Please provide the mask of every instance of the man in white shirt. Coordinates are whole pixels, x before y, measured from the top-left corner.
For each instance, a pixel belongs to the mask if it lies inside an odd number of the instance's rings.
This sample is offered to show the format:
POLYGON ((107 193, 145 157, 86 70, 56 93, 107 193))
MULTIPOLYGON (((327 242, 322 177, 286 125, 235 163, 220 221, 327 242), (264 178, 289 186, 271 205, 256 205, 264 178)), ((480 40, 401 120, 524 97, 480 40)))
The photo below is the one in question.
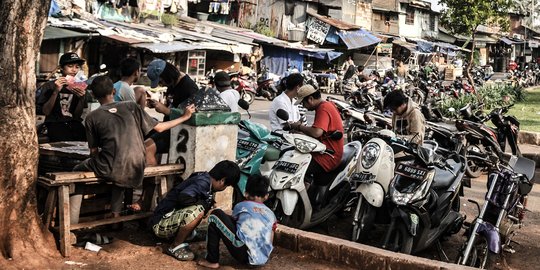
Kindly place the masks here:
POLYGON ((214 76, 214 84, 216 88, 220 93, 221 98, 230 108, 232 112, 238 112, 238 102, 240 98, 240 94, 236 89, 232 89, 229 84, 231 84, 229 75, 223 71, 219 71, 214 76))
POLYGON ((283 92, 273 100, 269 112, 269 117, 271 129, 273 131, 278 130, 282 130, 284 125, 287 121, 280 120, 277 116, 277 111, 281 109, 285 110, 289 115, 288 122, 296 122, 300 120, 300 115, 298 107, 299 106, 294 104, 296 99, 298 89, 302 86, 304 81, 303 76, 299 73, 293 73, 287 77, 285 84, 287 89, 283 92))

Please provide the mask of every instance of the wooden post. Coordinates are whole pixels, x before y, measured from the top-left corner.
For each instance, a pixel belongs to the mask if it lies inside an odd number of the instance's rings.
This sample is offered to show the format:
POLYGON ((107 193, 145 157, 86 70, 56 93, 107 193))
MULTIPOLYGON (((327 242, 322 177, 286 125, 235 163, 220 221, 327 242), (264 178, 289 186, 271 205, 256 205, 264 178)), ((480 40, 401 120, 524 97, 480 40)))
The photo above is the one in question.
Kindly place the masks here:
POLYGON ((47 229, 50 228, 54 209, 56 204, 57 193, 56 188, 52 188, 48 187, 48 193, 47 198, 45 204, 45 208, 43 214, 43 222, 47 229))
POLYGON ((69 191, 69 185, 62 185, 58 187, 59 208, 59 224, 60 244, 60 248, 61 254, 65 257, 70 257, 70 249, 71 248, 70 244, 70 214, 69 191))

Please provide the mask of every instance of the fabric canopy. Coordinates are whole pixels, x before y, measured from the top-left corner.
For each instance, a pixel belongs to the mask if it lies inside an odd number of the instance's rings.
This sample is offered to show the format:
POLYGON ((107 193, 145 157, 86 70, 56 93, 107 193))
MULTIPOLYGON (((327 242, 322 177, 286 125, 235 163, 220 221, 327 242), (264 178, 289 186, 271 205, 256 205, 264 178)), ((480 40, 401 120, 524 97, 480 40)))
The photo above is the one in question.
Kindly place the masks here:
POLYGON ((346 31, 338 31, 337 33, 346 45, 348 49, 355 49, 369 46, 381 42, 381 40, 374 35, 368 31, 364 29, 358 29, 360 30, 346 31))
POLYGON ((300 55, 308 56, 316 58, 325 60, 329 62, 341 56, 342 54, 341 52, 337 52, 330 50, 300 50, 300 55))

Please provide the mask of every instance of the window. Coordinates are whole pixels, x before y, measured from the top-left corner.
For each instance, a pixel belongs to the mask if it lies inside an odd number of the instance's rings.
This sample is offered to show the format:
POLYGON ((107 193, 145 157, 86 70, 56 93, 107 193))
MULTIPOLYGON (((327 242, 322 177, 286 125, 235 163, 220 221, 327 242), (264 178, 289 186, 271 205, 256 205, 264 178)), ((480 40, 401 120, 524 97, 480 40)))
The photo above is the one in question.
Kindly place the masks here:
POLYGON ((413 8, 409 7, 406 10, 406 15, 405 24, 410 25, 414 25, 415 10, 413 8))
POLYGON ((205 67, 206 51, 190 51, 188 55, 187 68, 187 74, 191 76, 192 77, 204 77, 205 75, 205 67))
POLYGON ((430 14, 430 23, 429 21, 430 29, 431 31, 435 31, 436 29, 436 23, 437 19, 435 15, 434 14, 430 14))

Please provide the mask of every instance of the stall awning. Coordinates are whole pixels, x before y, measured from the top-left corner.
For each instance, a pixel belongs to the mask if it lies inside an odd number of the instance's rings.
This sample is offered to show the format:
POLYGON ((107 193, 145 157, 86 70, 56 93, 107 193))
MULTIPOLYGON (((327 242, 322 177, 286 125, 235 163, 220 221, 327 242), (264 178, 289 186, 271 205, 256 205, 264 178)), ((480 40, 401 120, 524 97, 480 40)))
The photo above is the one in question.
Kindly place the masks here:
POLYGON ((300 50, 300 55, 308 56, 316 58, 325 60, 329 62, 341 56, 344 53, 334 51, 331 49, 302 49, 304 50, 300 50))
POLYGON ((506 37, 501 37, 499 40, 504 43, 508 45, 522 44, 525 42, 523 41, 517 41, 510 39, 506 37))
POLYGON ((358 29, 360 30, 348 31, 338 31, 337 33, 346 45, 348 49, 355 49, 369 46, 381 42, 381 40, 374 35, 368 31, 364 29, 358 29))
POLYGON ((170 53, 174 52, 187 51, 199 49, 199 48, 190 44, 184 42, 174 41, 173 42, 167 43, 143 43, 131 44, 130 46, 137 48, 141 48, 146 49, 154 53, 170 53))
POLYGON ((65 39, 66 38, 86 37, 93 36, 97 35, 98 34, 92 33, 83 33, 70 30, 56 27, 48 26, 46 26, 44 32, 43 40, 65 39))

